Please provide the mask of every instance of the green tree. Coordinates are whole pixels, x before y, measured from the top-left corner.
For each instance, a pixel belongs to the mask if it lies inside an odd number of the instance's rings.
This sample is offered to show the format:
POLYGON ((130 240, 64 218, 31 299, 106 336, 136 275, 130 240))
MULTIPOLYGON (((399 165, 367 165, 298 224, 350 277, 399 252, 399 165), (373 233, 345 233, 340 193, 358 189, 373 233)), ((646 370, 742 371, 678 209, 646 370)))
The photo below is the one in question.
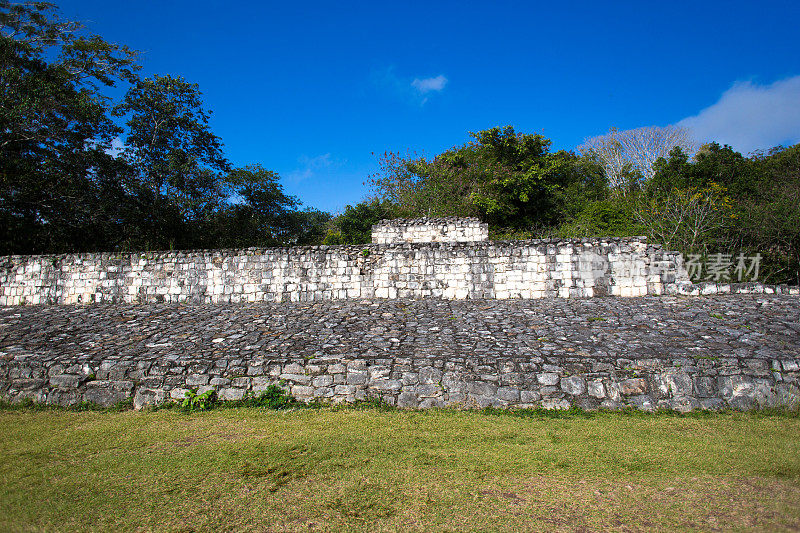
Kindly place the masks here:
POLYGON ((209 246, 234 247, 270 246, 300 244, 317 244, 321 242, 330 215, 317 210, 310 209, 299 211, 300 202, 297 198, 285 194, 277 174, 258 165, 252 165, 232 170, 224 179, 231 202, 219 210, 215 217, 214 241, 209 246))
POLYGON ((134 79, 136 53, 125 47, 108 43, 99 36, 82 34, 81 24, 60 19, 53 4, 41 2, 18 4, 0 1, 0 222, 0 253, 32 253, 87 250, 108 246, 119 226, 114 213, 122 189, 107 189, 105 184, 128 174, 123 161, 117 160, 107 152, 119 130, 108 114, 108 99, 102 92, 103 88, 134 79))
POLYGON ((403 158, 395 154, 385 155, 380 161, 382 170, 370 181, 379 197, 392 203, 400 216, 462 216, 477 215, 496 227, 525 228, 554 226, 576 209, 576 197, 589 198, 605 195, 607 191, 601 167, 590 160, 565 151, 550 152, 551 141, 538 134, 518 134, 511 126, 470 133, 473 140, 466 145, 449 150, 431 159, 421 157, 403 158))
POLYGON ((204 108, 199 88, 180 77, 156 76, 136 81, 128 91, 123 102, 115 109, 118 115, 128 117, 124 154, 136 171, 138 195, 148 199, 150 209, 156 218, 148 229, 159 246, 178 244, 185 230, 160 223, 176 208, 181 219, 190 224, 205 220, 217 209, 225 198, 225 174, 231 168, 224 155, 221 141, 211 130, 209 124, 210 112, 204 108))
POLYGON ((340 244, 365 244, 371 242, 371 229, 374 224, 383 219, 392 217, 392 209, 389 203, 376 200, 370 200, 352 206, 347 205, 344 212, 334 218, 329 225, 329 229, 323 243, 333 245, 340 244))

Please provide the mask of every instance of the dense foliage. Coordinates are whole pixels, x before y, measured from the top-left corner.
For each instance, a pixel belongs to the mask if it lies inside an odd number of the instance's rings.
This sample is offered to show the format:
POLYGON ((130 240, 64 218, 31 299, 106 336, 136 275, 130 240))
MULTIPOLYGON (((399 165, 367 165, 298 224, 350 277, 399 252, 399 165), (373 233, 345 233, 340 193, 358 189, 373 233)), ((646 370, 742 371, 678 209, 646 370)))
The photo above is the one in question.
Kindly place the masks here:
POLYGON ((53 4, 38 2, 13 4, 0 0, 0 254, 269 245, 314 242, 322 238, 329 215, 313 210, 299 211, 299 201, 284 194, 276 175, 257 166, 234 170, 225 157, 222 141, 212 132, 199 88, 179 77, 162 76, 140 79, 136 53, 124 46, 114 45, 95 35, 86 35, 81 24, 60 19, 53 4), (129 88, 122 101, 114 103, 108 95, 111 87, 129 88))
MULTIPOLYGON (((800 145, 787 148, 780 147, 748 157, 715 143, 703 146, 692 159, 680 148, 673 149, 667 158, 657 158, 649 180, 640 175, 611 188, 602 166, 591 153, 549 152, 550 141, 540 135, 522 134, 507 126, 470 134, 474 141, 431 158, 387 153, 380 158, 381 170, 372 180, 376 198, 348 209, 332 222, 337 229, 357 221, 404 216, 477 216, 489 223, 493 238, 574 237, 647 235, 651 241, 679 251, 700 264, 713 258, 728 264, 732 280, 737 258, 747 257, 749 273, 743 280, 755 278, 751 259, 760 253, 758 278, 773 283, 796 283, 800 282, 800 153, 800 145)), ((336 242, 367 242, 368 233, 338 231, 336 242)))

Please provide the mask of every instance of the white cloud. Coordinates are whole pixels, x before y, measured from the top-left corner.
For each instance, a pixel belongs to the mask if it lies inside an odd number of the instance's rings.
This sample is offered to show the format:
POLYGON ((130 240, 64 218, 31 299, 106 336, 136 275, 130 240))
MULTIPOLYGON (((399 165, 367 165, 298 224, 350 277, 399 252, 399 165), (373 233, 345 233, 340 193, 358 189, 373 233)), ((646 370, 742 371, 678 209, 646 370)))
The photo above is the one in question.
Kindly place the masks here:
POLYGON ((438 93, 443 91, 449 80, 442 74, 434 77, 426 78, 411 78, 398 75, 395 71, 394 67, 389 67, 385 69, 374 71, 371 73, 372 82, 383 90, 410 104, 422 106, 428 101, 428 95, 432 93, 438 93))
POLYGON ((435 77, 420 79, 416 78, 410 83, 414 88, 422 94, 425 94, 432 91, 439 92, 443 90, 448 81, 448 80, 445 76, 441 74, 435 77))
POLYGON ((738 82, 725 92, 716 103, 702 110, 698 115, 681 120, 678 125, 690 129, 697 140, 701 142, 715 141, 721 144, 728 144, 738 151, 746 154, 755 150, 769 148, 781 144, 794 144, 800 142, 800 75, 777 81, 769 85, 758 85, 751 82, 738 82))
POLYGON ((327 153, 313 157, 305 155, 301 155, 298 159, 298 163, 302 166, 288 173, 287 179, 296 184, 313 176, 317 171, 334 166, 339 165, 332 158, 331 153, 327 153))

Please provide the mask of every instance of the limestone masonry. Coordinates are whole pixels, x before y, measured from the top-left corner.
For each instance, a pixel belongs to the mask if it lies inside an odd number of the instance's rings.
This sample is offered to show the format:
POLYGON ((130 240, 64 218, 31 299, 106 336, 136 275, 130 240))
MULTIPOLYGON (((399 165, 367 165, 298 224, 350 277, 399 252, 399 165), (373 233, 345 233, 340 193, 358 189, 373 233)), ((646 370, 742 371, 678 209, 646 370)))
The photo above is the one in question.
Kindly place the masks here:
POLYGON ((277 302, 370 298, 523 299, 550 297, 634 296, 672 294, 691 288, 681 255, 647 243, 644 238, 505 241, 486 241, 487 227, 474 219, 419 219, 382 222, 373 227, 373 244, 354 246, 318 246, 286 248, 133 253, 105 253, 41 256, 13 256, 0 258, 0 305, 36 304, 197 302, 202 303, 277 302), (432 242, 410 242, 425 238, 432 242))
POLYGON ((67 404, 89 401, 107 405, 133 396, 135 407, 182 399, 188 389, 203 391, 214 388, 223 400, 258 394, 274 383, 289 389, 297 399, 344 403, 375 396, 400 407, 570 407, 709 409, 794 405, 800 400, 800 308, 797 295, 717 295, 696 297, 668 296, 659 297, 466 301, 435 299, 338 300, 309 303, 95 305, 0 307, 0 394, 7 399, 67 404))
POLYGON ((304 401, 347 402, 376 397, 399 407, 540 407, 717 409, 799 405, 800 399, 800 308, 797 287, 770 287, 757 284, 690 284, 680 255, 646 243, 643 238, 489 242, 485 225, 474 219, 385 220, 373 227, 373 245, 263 249, 0 257, 0 393, 1 398, 67 405, 87 401, 108 405, 132 397, 135 408, 183 398, 187 390, 215 390, 221 399, 237 400, 279 384, 304 401), (26 305, 22 304, 92 304, 96 305, 26 305))
POLYGON ((409 242, 472 242, 488 240, 488 224, 482 223, 476 218, 461 218, 450 217, 442 218, 404 219, 383 220, 372 227, 372 243, 377 244, 391 244, 409 242))

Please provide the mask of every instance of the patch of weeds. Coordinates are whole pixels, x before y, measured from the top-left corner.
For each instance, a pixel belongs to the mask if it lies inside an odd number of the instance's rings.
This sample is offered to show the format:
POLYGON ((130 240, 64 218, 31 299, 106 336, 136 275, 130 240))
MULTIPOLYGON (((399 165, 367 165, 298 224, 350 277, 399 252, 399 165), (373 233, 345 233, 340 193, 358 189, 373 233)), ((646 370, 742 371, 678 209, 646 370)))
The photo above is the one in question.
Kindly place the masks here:
POLYGON ((256 397, 251 397, 241 400, 233 402, 225 402, 225 407, 251 407, 275 410, 304 407, 305 404, 297 400, 288 392, 279 386, 272 384, 256 397))
POLYGON ((118 402, 107 408, 108 412, 119 412, 131 410, 133 409, 133 395, 127 398, 118 402))
POLYGON ((723 315, 716 313, 709 313, 709 315, 710 317, 722 320, 726 319, 725 318, 723 315))
POLYGON ((17 411, 58 411, 73 412, 96 411, 106 411, 112 409, 92 402, 81 402, 77 404, 69 405, 65 406, 53 404, 39 403, 34 401, 30 398, 25 398, 18 402, 11 402, 4 400, 0 400, 0 410, 17 411))
POLYGON ((205 411, 211 409, 216 402, 216 392, 214 389, 210 389, 198 395, 196 390, 186 390, 185 397, 181 404, 181 409, 187 412, 205 411))
POLYGON ((589 322, 606 321, 606 319, 601 317, 591 317, 588 319, 588 323, 589 322))
POLYGON ((370 397, 364 400, 359 400, 349 405, 348 407, 356 409, 375 410, 382 412, 394 411, 396 408, 388 403, 381 397, 370 397))

